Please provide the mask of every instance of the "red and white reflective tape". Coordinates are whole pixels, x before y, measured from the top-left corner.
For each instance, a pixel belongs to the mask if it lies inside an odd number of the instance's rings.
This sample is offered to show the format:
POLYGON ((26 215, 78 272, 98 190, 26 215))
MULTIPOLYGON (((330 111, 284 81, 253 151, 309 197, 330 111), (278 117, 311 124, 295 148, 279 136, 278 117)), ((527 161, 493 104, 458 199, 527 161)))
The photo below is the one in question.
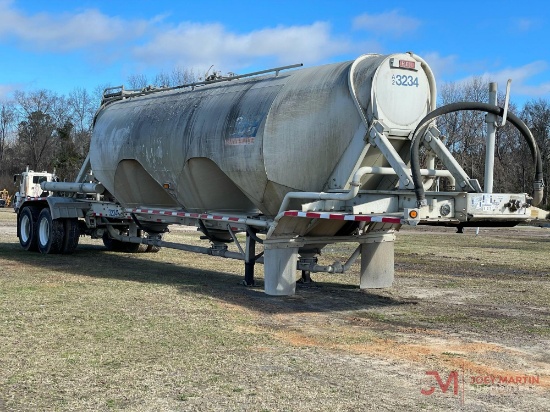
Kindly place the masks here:
MULTIPOLYGON (((354 221, 375 222, 395 224, 401 224, 402 220, 398 217, 387 217, 376 215, 354 215, 335 213, 329 213, 290 211, 286 211, 282 216, 337 220, 354 221)), ((227 216, 195 213, 173 211, 157 209, 139 209, 128 209, 127 211, 131 213, 168 216, 175 217, 208 220, 213 220, 233 222, 246 224, 248 218, 243 218, 227 216)))
POLYGON ((216 215, 194 213, 184 212, 180 212, 167 210, 149 209, 130 209, 129 212, 132 213, 144 214, 157 215, 177 217, 186 218, 190 218, 206 220, 212 220, 225 221, 239 223, 247 223, 247 218, 232 217, 228 216, 216 215))
POLYGON ((354 221, 375 222, 397 224, 402 224, 401 218, 397 217, 388 217, 373 215, 355 215, 335 213, 321 212, 311 212, 289 211, 284 212, 284 216, 323 219, 335 220, 354 221))

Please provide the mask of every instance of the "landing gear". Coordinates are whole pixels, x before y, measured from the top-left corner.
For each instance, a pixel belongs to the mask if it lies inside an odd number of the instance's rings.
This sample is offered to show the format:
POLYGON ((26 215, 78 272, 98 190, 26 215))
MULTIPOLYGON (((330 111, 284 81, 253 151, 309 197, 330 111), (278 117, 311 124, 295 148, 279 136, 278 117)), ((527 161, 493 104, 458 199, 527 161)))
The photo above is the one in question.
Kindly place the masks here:
POLYGON ((302 270, 302 274, 300 279, 297 282, 301 284, 311 284, 315 282, 311 279, 311 272, 307 270, 302 270))

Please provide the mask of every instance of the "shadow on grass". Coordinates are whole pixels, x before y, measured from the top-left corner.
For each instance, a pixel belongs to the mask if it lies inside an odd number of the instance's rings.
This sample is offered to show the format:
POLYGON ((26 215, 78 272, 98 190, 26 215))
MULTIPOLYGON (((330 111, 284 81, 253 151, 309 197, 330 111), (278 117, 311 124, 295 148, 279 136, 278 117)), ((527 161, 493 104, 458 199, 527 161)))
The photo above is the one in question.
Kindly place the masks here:
MULTIPOLYGON (((200 269, 159 260, 163 255, 147 254, 130 254, 107 252, 103 246, 81 245, 73 255, 45 255, 22 250, 18 243, 0 243, 0 260, 33 266, 47 271, 62 272, 70 275, 112 279, 123 281, 171 285, 178 288, 181 293, 200 294, 210 296, 257 311, 268 313, 290 313, 344 311, 396 305, 414 304, 415 302, 390 298, 380 294, 361 291, 358 286, 327 282, 321 282, 306 286, 298 285, 296 296, 268 296, 263 293, 263 280, 258 281, 256 287, 246 287, 241 284, 243 277, 232 273, 200 269)), ((197 255, 187 252, 189 262, 197 255)), ((263 269, 262 265, 257 265, 256 272, 260 274, 263 269)), ((244 263, 236 262, 242 266, 242 272, 244 277, 244 263)), ((211 259, 223 259, 216 257, 207 257, 211 259)))

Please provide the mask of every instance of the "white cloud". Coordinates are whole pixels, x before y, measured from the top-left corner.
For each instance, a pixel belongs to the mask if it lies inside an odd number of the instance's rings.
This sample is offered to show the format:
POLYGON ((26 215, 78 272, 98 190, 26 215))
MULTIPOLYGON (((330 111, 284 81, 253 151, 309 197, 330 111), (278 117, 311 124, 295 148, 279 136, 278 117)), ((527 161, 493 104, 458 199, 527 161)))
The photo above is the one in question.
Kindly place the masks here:
POLYGON ((185 22, 173 27, 163 23, 163 16, 156 16, 149 20, 129 20, 119 17, 106 15, 95 9, 90 9, 57 14, 49 13, 29 13, 17 8, 17 3, 9 0, 0 0, 0 38, 14 41, 29 50, 50 53, 85 52, 92 60, 110 64, 123 57, 133 66, 137 64, 144 68, 161 68, 178 66, 191 67, 208 67, 213 64, 220 69, 235 70, 265 60, 275 64, 317 63, 336 55, 350 51, 352 46, 348 40, 334 37, 329 24, 324 22, 293 26, 279 26, 242 33, 231 32, 221 24, 209 24, 185 22))
POLYGON ((512 78, 512 84, 511 89, 513 94, 515 93, 524 95, 537 96, 550 95, 550 82, 533 85, 533 79, 540 73, 545 72, 548 68, 548 64, 544 61, 537 61, 515 68, 506 68, 497 72, 487 72, 482 75, 490 80, 489 81, 497 82, 501 87, 505 87, 507 80, 512 78))
POLYGON ((8 100, 12 98, 12 93, 16 90, 20 90, 22 86, 23 85, 17 84, 0 84, 0 101, 8 100))
POLYGON ((11 1, 1 1, 0 6, 0 37, 14 38, 29 48, 42 51, 56 52, 80 49, 84 47, 110 43, 137 37, 143 34, 150 23, 143 20, 133 21, 124 20, 120 18, 107 16, 96 10, 91 9, 73 13, 64 13, 57 15, 46 13, 26 14, 13 7, 11 1))
MULTIPOLYGON (((504 91, 507 83, 508 79, 512 79, 511 90, 511 95, 522 95, 534 97, 550 96, 550 82, 545 82, 536 84, 536 77, 540 74, 548 70, 548 63, 544 61, 536 61, 525 65, 517 67, 508 67, 498 71, 491 72, 487 71, 476 75, 474 77, 481 77, 486 79, 490 82, 497 82, 500 90, 504 91)), ((469 82, 474 76, 469 77, 461 80, 460 82, 469 82)))
POLYGON ((170 64, 197 67, 208 67, 213 64, 218 68, 236 69, 247 66, 256 60, 266 58, 279 64, 314 63, 335 55, 349 51, 351 46, 347 40, 334 38, 329 23, 317 22, 310 25, 294 26, 280 26, 239 34, 228 31, 222 24, 183 23, 174 28, 161 32, 154 36, 150 42, 134 49, 134 56, 145 63, 159 61, 170 64))
POLYGON ((392 10, 392 11, 375 15, 373 14, 363 14, 354 18, 352 27, 356 30, 363 30, 371 32, 381 33, 393 35, 395 37, 399 37, 407 33, 415 32, 421 26, 421 21, 415 18, 403 15, 399 10, 392 10))
POLYGON ((537 19, 519 18, 517 18, 513 20, 512 25, 514 30, 522 32, 527 32, 540 27, 541 25, 541 21, 537 19))
POLYGON ((431 52, 421 56, 428 64, 432 70, 437 81, 439 79, 449 75, 456 72, 458 64, 458 56, 454 55, 445 56, 441 56, 436 52, 431 52))

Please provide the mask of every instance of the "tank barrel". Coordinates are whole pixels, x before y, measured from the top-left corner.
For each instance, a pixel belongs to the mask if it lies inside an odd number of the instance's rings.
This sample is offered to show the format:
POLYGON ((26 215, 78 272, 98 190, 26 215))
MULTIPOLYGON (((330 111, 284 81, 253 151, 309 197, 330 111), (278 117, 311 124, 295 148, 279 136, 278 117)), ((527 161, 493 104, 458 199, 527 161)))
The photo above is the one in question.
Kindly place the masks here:
POLYGON ((105 189, 102 184, 94 183, 85 183, 63 182, 41 182, 41 188, 46 191, 61 192, 87 193, 92 194, 102 194, 105 189))

